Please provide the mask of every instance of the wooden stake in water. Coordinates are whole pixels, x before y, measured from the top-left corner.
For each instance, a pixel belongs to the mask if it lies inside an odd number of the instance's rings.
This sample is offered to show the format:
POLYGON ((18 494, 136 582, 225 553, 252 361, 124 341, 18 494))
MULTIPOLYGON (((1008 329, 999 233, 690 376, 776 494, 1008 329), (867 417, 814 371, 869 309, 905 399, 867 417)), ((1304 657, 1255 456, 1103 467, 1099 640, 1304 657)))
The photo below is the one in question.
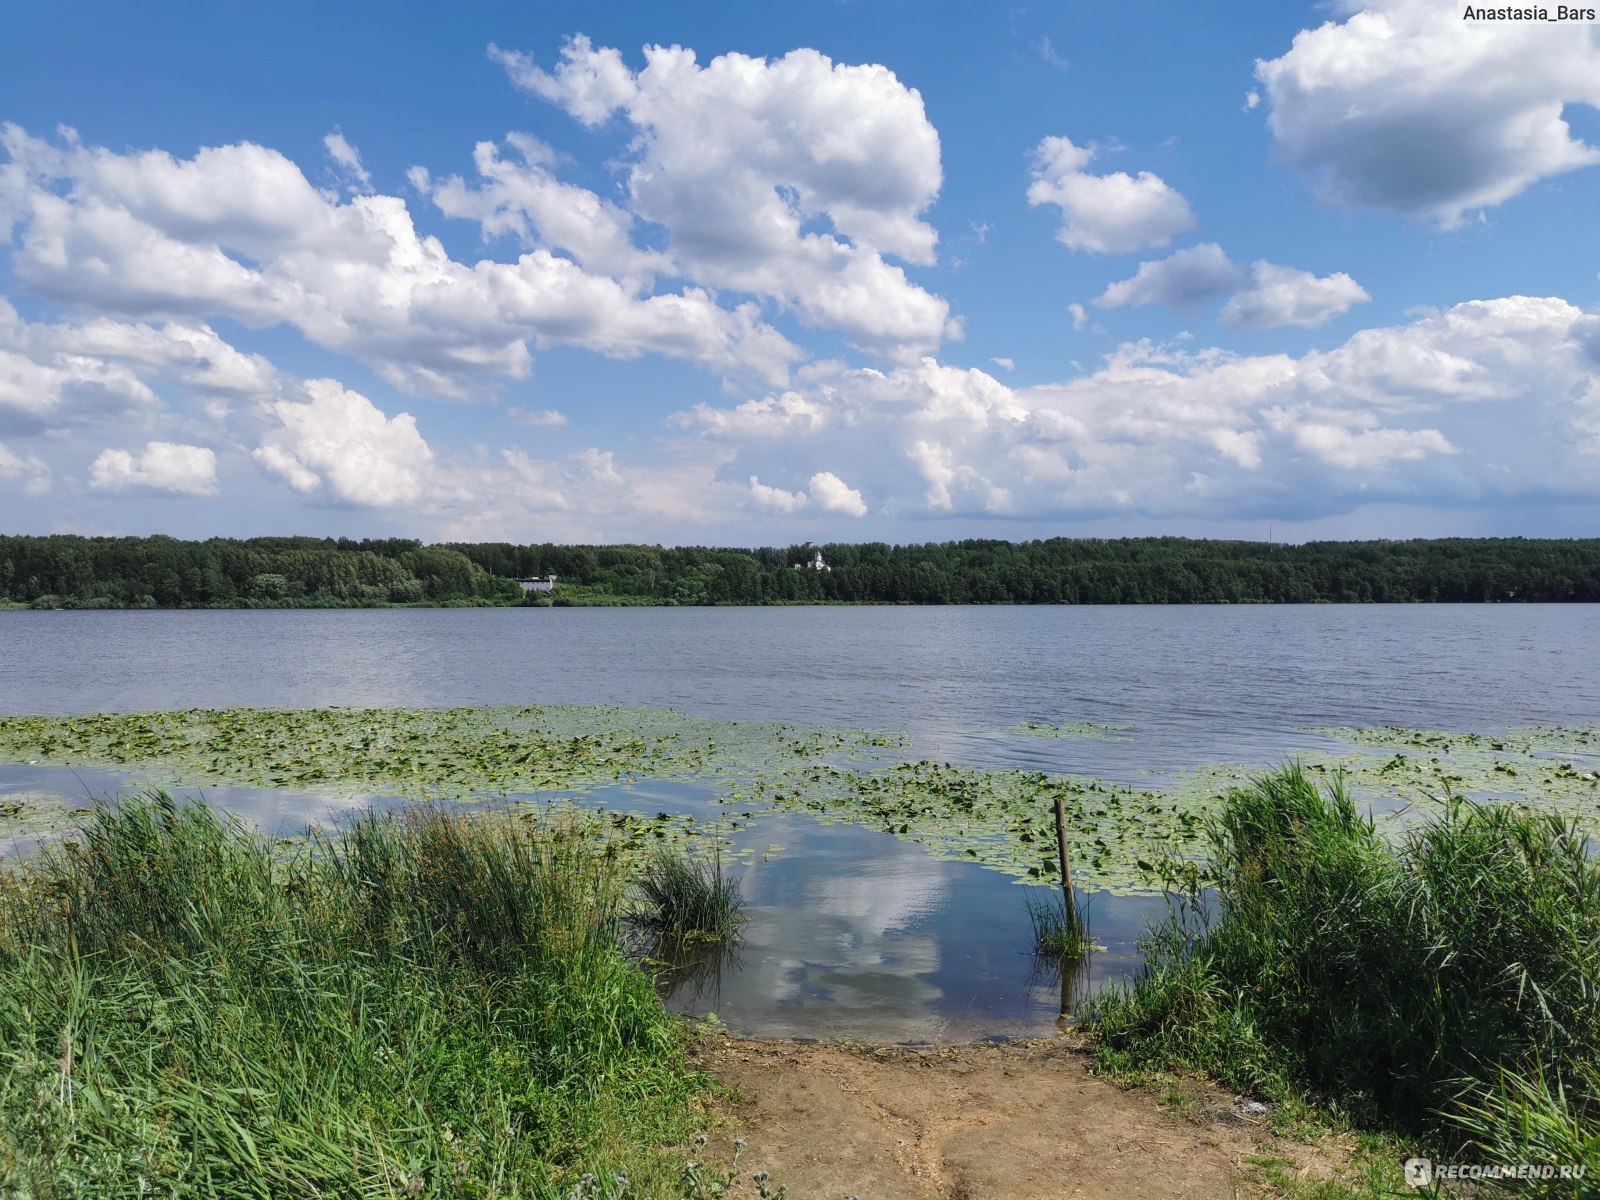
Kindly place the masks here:
POLYGON ((1063 802, 1059 793, 1055 797, 1054 804, 1058 855, 1066 921, 1070 929, 1075 930, 1079 928, 1074 889, 1071 877, 1063 802))

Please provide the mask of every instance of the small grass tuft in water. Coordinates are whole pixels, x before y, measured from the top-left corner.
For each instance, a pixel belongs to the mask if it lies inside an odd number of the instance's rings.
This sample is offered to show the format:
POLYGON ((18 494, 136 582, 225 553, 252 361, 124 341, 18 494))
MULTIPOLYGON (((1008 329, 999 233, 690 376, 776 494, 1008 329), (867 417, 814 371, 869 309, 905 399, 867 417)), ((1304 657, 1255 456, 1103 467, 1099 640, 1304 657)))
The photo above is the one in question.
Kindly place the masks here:
POLYGON ((644 907, 636 916, 638 923, 660 937, 681 941, 728 941, 734 938, 747 919, 739 879, 725 875, 719 858, 708 861, 692 859, 678 852, 661 852, 648 861, 637 884, 644 907))
POLYGON ((1063 960, 1079 959, 1090 953, 1093 945, 1086 906, 1079 902, 1068 908, 1062 896, 1053 894, 1047 898, 1030 894, 1027 898, 1027 908, 1034 935, 1034 951, 1041 957, 1063 960))

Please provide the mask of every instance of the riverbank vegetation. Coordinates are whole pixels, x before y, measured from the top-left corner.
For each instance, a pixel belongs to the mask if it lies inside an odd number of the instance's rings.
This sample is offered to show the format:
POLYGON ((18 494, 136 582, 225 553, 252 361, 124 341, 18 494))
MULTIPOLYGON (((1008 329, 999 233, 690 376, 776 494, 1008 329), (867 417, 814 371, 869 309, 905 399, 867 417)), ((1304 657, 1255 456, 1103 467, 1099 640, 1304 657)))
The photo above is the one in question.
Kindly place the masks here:
POLYGON ((1009 604, 1461 602, 1600 602, 1600 540, 1458 539, 1308 543, 1301 545, 1175 538, 1051 539, 1018 543, 982 540, 904 546, 875 543, 752 549, 488 543, 423 546, 419 540, 280 537, 183 541, 168 537, 0 536, 0 608, 349 607, 393 605, 683 605, 820 603, 1009 604), (517 579, 552 577, 553 590, 524 592, 517 579), (825 570, 813 569, 819 550, 825 570))
MULTIPOLYGON (((1396 843, 1382 838, 1337 782, 1323 788, 1300 768, 1288 768, 1230 792, 1207 828, 1214 901, 1191 889, 1153 940, 1142 977, 1099 998, 1092 1013, 1100 1064, 1115 1071, 1200 1071, 1236 1089, 1289 1105, 1322 1104, 1357 1125, 1391 1132, 1445 1155, 1445 1161, 1584 1166, 1590 1188, 1600 1175, 1600 865, 1579 829, 1556 816, 1458 799, 1396 843)), ((1533 1194, 1580 1195, 1572 1180, 1530 1181, 1533 1194)))
MULTIPOLYGON (((1391 820, 1362 813, 1336 769, 1292 768, 1243 787, 1148 793, 1070 777, 901 761, 903 742, 867 732, 709 721, 663 710, 555 707, 445 710, 210 711, 0 719, 0 761, 143 765, 154 779, 466 800, 546 793, 538 804, 498 812, 431 807, 357 820, 343 836, 274 844, 164 795, 90 813, 84 828, 0 884, 0 1191, 40 1195, 52 1171, 71 1183, 52 1194, 117 1195, 112 1179, 278 1180, 257 1194, 311 1189, 281 1173, 291 1161, 325 1194, 447 1192, 460 1179, 514 1179, 525 1195, 561 1194, 581 1172, 626 1171, 671 1196, 673 1164, 651 1149, 679 1137, 700 1093, 646 976, 615 949, 627 914, 651 916, 680 948, 696 927, 737 926, 738 896, 691 848, 768 810, 859 822, 1055 889, 1054 800, 1062 799, 1074 877, 1096 891, 1175 887, 1185 903, 1152 942, 1145 974, 1095 1008, 1101 1065, 1122 1073, 1196 1070, 1296 1113, 1311 1104, 1347 1123, 1463 1161, 1578 1163, 1600 1172, 1600 871, 1592 851, 1600 778, 1591 768, 1596 730, 1544 728, 1492 736, 1405 730, 1360 730, 1381 753, 1351 777, 1380 795, 1434 790, 1391 820), (578 810, 548 793, 644 778, 695 781, 700 800, 722 800, 715 819, 578 810), (1524 789, 1519 808, 1449 798, 1449 791, 1524 789), (621 870, 659 885, 629 892, 621 870)), ((1072 953, 1059 963, 1065 1008, 1072 953)))
POLYGON ((364 816, 341 834, 276 846, 203 807, 158 794, 95 810, 77 841, 0 880, 0 1193, 9 1196, 570 1196, 587 1175, 607 1181, 608 1195, 688 1195, 682 1158, 659 1148, 687 1142, 708 1087, 683 1058, 683 1028, 662 1009, 650 981, 616 947, 623 881, 578 827, 541 827, 507 816, 474 818, 424 806, 402 815, 364 816))

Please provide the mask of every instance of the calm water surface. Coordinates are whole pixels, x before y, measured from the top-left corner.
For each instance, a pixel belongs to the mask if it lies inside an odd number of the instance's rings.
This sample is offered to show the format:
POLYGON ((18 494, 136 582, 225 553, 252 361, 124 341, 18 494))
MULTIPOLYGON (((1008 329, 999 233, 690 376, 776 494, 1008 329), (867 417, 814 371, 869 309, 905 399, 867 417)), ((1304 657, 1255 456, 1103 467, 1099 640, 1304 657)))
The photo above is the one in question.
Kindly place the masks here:
POLYGON ((1380 723, 1477 730, 1538 721, 1580 722, 1600 716, 1600 606, 1450 606, 570 609, 0 613, 0 711, 58 713, 186 707, 364 705, 436 706, 548 702, 671 706, 702 716, 882 728, 915 734, 943 757, 980 763, 1066 759, 1077 765, 1085 753, 1137 769, 1274 755, 1300 741, 1300 727, 1380 723), (995 734, 1024 721, 1085 721, 1132 726, 1131 743, 1015 743, 995 734))
MULTIPOLYGON (((965 763, 1087 772, 1128 782, 1219 759, 1263 766, 1325 744, 1304 727, 1380 724, 1481 731, 1537 722, 1574 724, 1600 721, 1600 610, 1593 606, 1131 607, 424 610, 0 614, 0 712, 59 713, 192 707, 556 703, 672 706, 699 716, 887 729, 912 734, 916 753, 965 763), (1022 739, 1006 731, 1023 722, 1127 725, 1126 740, 1022 739)), ((771 815, 738 834, 755 854, 742 869, 753 918, 738 956, 677 980, 670 1002, 685 1011, 715 1011, 737 1030, 771 1036, 853 1036, 902 1042, 1046 1032, 1060 1009, 1062 982, 1033 970, 1022 889, 995 871, 933 860, 921 849, 872 830, 771 815)), ((1106 946, 1089 979, 1066 982, 1081 994, 1135 963, 1134 941, 1161 901, 1096 898, 1095 933, 1106 946)), ((214 788, 209 797, 271 828, 290 828, 332 812, 328 797, 214 788)), ((0 789, 100 794, 145 781, 136 774, 0 768, 0 789)), ((715 804, 691 787, 596 792, 595 804, 715 814, 715 804)))

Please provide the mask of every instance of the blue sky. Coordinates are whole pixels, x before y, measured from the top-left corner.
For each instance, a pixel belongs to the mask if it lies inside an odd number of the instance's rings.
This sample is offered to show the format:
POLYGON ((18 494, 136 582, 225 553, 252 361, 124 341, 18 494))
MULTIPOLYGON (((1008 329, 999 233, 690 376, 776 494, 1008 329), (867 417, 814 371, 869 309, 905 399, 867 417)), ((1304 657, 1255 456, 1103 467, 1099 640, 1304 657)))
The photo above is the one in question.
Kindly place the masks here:
POLYGON ((7 14, 0 48, 0 511, 6 532, 388 535, 442 539, 739 544, 1166 533, 1257 538, 1595 535, 1600 520, 1600 23, 1464 20, 1459 2, 1382 0, 1370 4, 976 5, 877 2, 795 5, 270 5, 62 3, 7 14))

